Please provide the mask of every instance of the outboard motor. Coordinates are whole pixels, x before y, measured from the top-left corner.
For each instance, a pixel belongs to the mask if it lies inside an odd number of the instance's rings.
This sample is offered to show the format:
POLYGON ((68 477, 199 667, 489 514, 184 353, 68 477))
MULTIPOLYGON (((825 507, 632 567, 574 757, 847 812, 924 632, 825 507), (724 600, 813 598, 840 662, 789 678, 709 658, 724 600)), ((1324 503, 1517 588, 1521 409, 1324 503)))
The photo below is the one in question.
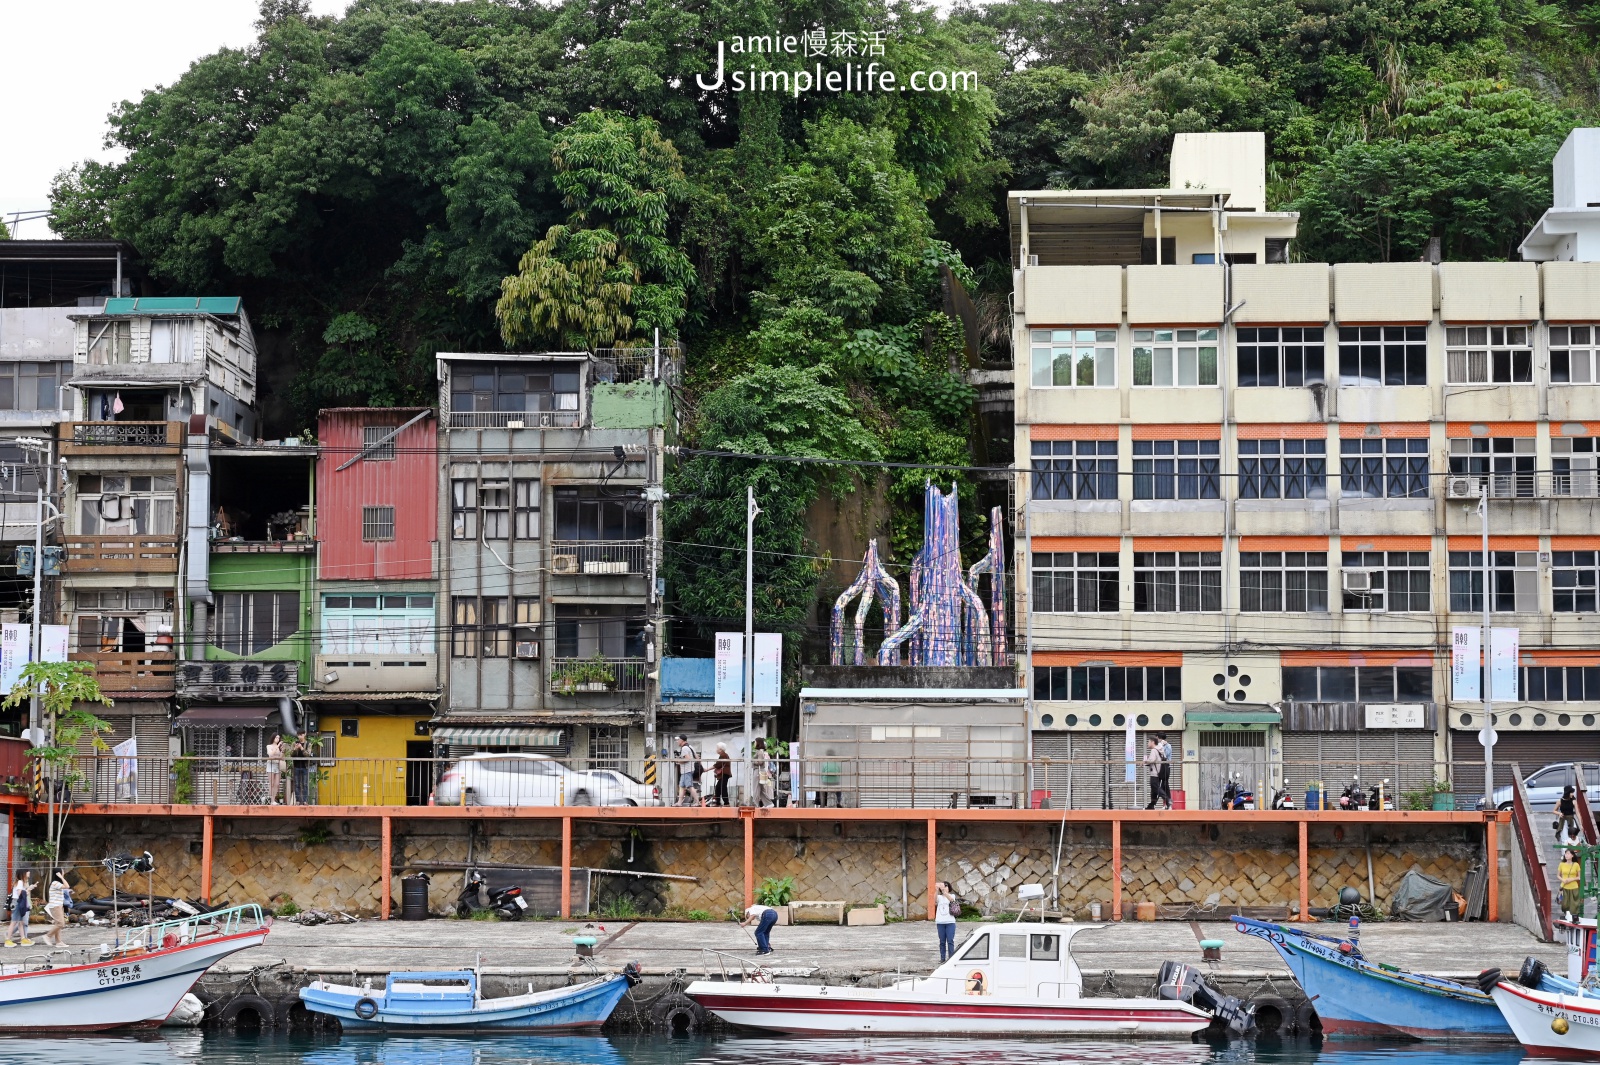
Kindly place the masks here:
POLYGON ((1242 1036, 1255 1028, 1254 1007, 1233 996, 1224 995, 1210 988, 1204 981, 1201 972, 1193 966, 1170 960, 1163 963, 1158 974, 1158 998, 1185 1002, 1212 1015, 1214 1019, 1223 1022, 1231 1032, 1242 1036))

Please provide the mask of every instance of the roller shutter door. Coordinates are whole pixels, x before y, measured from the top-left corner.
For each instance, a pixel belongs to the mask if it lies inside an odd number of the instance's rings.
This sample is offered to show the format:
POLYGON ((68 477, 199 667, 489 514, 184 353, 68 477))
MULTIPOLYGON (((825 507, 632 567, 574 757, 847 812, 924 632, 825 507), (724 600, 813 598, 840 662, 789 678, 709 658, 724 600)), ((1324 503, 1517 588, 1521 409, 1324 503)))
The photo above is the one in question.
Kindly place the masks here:
POLYGON ((1427 788, 1442 768, 1435 765, 1433 733, 1425 731, 1358 731, 1285 733, 1283 740, 1284 777, 1292 794, 1303 795, 1307 782, 1320 781, 1325 793, 1336 800, 1352 777, 1358 775, 1366 788, 1388 778, 1393 794, 1427 788))
MULTIPOLYGON (((1570 731, 1512 732, 1500 730, 1494 750, 1496 767, 1509 767, 1513 762, 1518 765, 1525 776, 1545 765, 1557 762, 1583 761, 1587 762, 1600 761, 1600 731, 1570 731)), ((1460 766, 1459 774, 1464 784, 1476 793, 1481 792, 1483 753, 1476 731, 1453 730, 1451 734, 1453 766, 1460 766)), ((1506 778, 1498 781, 1502 786, 1509 782, 1509 771, 1506 778)))
POLYGON ((1034 788, 1050 790, 1049 809, 1124 809, 1142 807, 1146 800, 1144 769, 1140 765, 1136 782, 1130 785, 1125 779, 1124 734, 1100 732, 1072 733, 1068 732, 1036 733, 1033 738, 1035 777, 1034 788))

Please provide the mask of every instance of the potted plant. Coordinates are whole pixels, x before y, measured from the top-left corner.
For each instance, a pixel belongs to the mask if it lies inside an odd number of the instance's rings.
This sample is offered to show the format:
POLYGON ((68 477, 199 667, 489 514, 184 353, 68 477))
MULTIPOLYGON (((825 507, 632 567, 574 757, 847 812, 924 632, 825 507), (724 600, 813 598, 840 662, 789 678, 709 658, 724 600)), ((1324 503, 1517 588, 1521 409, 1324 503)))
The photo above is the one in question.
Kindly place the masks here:
POLYGON ((551 689, 559 694, 570 695, 581 692, 598 692, 611 690, 616 685, 616 674, 614 668, 603 656, 596 654, 593 658, 573 661, 555 671, 551 678, 551 689))

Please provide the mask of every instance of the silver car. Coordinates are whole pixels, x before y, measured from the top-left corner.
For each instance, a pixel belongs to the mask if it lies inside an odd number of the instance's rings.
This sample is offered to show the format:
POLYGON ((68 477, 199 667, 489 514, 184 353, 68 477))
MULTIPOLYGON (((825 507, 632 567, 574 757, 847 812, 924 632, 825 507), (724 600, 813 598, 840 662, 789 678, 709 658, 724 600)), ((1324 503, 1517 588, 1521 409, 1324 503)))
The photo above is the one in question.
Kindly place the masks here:
POLYGON ((619 770, 613 769, 595 769, 588 771, 590 776, 606 779, 614 783, 622 794, 624 805, 645 806, 663 806, 659 786, 647 784, 619 770))
POLYGON ((500 753, 484 752, 467 756, 450 766, 441 777, 435 789, 435 805, 529 806, 588 805, 635 805, 614 780, 591 773, 576 771, 546 755, 527 753, 500 753))
MULTIPOLYGON (((1525 776, 1524 782, 1532 812, 1537 814, 1552 813, 1566 786, 1575 784, 1574 763, 1566 762, 1547 765, 1525 776)), ((1587 798, 1591 807, 1600 809, 1600 764, 1582 763, 1587 798)), ((1513 786, 1509 783, 1496 787, 1494 794, 1496 810, 1510 809, 1513 803, 1513 786)), ((1510 768, 1502 763, 1497 769, 1497 776, 1509 781, 1510 768)), ((1480 799, 1478 806, 1481 810, 1484 804, 1480 799)))

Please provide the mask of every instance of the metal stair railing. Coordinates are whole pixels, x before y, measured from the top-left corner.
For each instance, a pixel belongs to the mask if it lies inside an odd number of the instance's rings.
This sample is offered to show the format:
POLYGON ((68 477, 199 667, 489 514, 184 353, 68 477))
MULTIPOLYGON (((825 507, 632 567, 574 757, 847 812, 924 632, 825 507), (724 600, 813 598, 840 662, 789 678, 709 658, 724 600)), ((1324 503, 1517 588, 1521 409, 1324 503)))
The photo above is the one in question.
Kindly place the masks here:
POLYGON ((1544 941, 1553 941, 1554 929, 1552 923, 1553 904, 1550 881, 1550 868, 1541 842, 1532 819, 1533 813, 1519 764, 1511 763, 1514 798, 1513 807, 1513 825, 1529 879, 1544 941))

